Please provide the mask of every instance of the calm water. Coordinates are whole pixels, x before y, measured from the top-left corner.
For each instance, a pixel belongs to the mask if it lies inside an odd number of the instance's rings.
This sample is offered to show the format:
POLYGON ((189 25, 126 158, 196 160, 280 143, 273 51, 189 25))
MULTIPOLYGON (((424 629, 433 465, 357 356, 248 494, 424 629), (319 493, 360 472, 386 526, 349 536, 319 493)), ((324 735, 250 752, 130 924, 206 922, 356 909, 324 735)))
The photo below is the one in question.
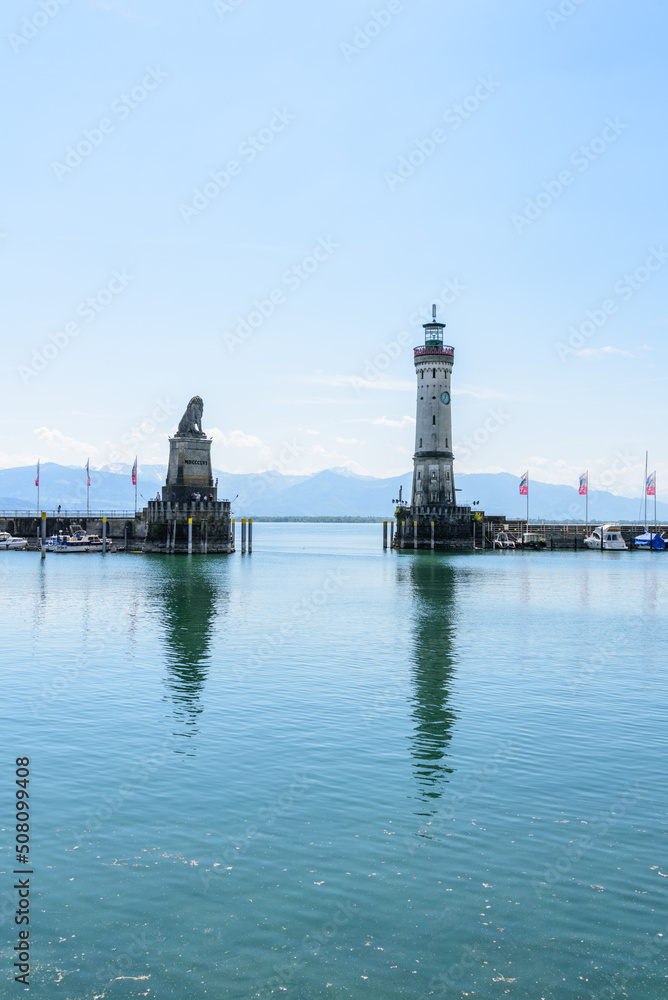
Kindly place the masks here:
MULTIPOLYGON (((33 996, 66 1000, 138 998, 336 998, 463 997, 562 1000, 617 997, 667 997, 668 888, 666 755, 668 556, 649 553, 382 553, 380 525, 257 525, 252 557, 86 556, 68 559, 2 552, 0 570, 4 614, 1 788, 4 806, 13 790, 15 756, 30 755, 33 851, 33 996)), ((6 821, 2 839, 2 997, 22 994, 13 978, 13 831, 6 821)))

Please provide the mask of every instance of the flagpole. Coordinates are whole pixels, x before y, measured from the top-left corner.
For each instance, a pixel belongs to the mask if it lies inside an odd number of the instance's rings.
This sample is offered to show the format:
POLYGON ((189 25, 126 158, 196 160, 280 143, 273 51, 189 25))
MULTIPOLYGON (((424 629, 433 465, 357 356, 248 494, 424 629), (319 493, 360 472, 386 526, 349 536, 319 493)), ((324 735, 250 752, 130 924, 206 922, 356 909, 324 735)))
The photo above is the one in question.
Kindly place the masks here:
POLYGON ((87 470, 87 516, 91 515, 90 514, 90 502, 89 498, 90 488, 89 460, 89 459, 87 459, 86 472, 87 470))
POLYGON ((645 473, 644 503, 644 516, 645 530, 647 533, 647 488, 648 466, 648 453, 646 450, 645 473))
POLYGON ((40 461, 38 458, 37 469, 36 485, 37 489, 37 513, 39 516, 40 510, 40 461))
POLYGON ((527 534, 529 531, 529 475, 527 470, 527 534))
POLYGON ((586 537, 589 533, 588 524, 588 502, 589 488, 588 473, 588 469, 586 472, 586 495, 585 493, 586 499, 586 537))

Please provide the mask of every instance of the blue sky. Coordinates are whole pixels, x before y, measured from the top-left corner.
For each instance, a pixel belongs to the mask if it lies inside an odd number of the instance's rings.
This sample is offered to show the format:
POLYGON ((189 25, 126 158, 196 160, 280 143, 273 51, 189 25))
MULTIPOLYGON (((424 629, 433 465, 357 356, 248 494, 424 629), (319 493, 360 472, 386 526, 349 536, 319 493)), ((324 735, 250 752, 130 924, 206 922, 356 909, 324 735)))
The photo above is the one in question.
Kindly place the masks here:
POLYGON ((366 475, 397 475, 411 467, 415 398, 412 353, 433 300, 455 348, 453 426, 459 471, 525 471, 543 481, 572 483, 589 467, 593 484, 621 493, 640 492, 645 449, 659 472, 659 495, 668 496, 668 460, 665 452, 668 235, 666 229, 665 40, 668 14, 658 0, 630 6, 625 0, 461 0, 344 0, 336 4, 255 0, 200 0, 187 6, 170 0, 7 0, 2 13, 5 142, 0 220, 4 316, 0 466, 51 460, 66 464, 167 461, 167 440, 192 394, 205 398, 204 428, 214 435, 214 464, 229 471, 303 472, 342 466, 366 475))

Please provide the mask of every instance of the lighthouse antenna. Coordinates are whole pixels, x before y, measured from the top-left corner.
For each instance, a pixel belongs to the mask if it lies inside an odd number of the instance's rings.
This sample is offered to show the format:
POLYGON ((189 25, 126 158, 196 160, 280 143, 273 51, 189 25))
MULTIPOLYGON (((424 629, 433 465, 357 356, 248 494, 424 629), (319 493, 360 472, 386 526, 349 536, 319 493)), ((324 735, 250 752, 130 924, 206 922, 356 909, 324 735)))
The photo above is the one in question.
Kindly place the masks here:
POLYGON ((437 311, 436 304, 433 304, 432 309, 432 317, 435 322, 436 319, 437 311))

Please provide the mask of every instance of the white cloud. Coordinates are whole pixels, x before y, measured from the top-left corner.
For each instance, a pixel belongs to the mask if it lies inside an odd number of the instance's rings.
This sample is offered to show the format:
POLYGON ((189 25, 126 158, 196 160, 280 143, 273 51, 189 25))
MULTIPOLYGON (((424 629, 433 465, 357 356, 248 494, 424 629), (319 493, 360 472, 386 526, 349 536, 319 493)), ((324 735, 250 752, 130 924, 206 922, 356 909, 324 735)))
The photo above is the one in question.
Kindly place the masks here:
POLYGON ((638 358, 639 356, 629 351, 609 346, 605 346, 600 348, 583 348, 574 352, 575 356, 586 358, 599 358, 604 356, 613 354, 631 358, 638 358))
POLYGON ((215 443, 223 445, 225 447, 234 447, 241 448, 258 449, 263 447, 263 442, 258 437, 247 434, 240 430, 234 430, 226 434, 218 428, 212 428, 209 432, 215 443))
POLYGON ((414 417, 406 415, 399 420, 389 418, 384 416, 379 418, 372 419, 371 424, 379 426, 385 426, 400 429, 409 426, 414 426, 416 422, 414 417))
POLYGON ((499 399, 508 400, 513 398, 496 390, 487 388, 467 385, 457 386, 452 388, 452 394, 456 396, 470 396, 479 399, 499 399))
POLYGON ((369 389, 384 391, 414 391, 415 385, 413 381, 409 381, 381 378, 371 380, 353 375, 333 375, 329 376, 312 376, 295 378, 294 381, 302 383, 321 385, 344 388, 352 388, 356 390, 369 389))
POLYGON ((345 438, 337 436, 335 439, 337 443, 351 445, 362 445, 366 442, 353 438, 345 438))
POLYGON ((57 429, 44 426, 34 429, 33 433, 37 436, 38 440, 51 449, 55 449, 61 452, 85 457, 96 458, 99 452, 97 447, 93 445, 67 436, 57 429))

